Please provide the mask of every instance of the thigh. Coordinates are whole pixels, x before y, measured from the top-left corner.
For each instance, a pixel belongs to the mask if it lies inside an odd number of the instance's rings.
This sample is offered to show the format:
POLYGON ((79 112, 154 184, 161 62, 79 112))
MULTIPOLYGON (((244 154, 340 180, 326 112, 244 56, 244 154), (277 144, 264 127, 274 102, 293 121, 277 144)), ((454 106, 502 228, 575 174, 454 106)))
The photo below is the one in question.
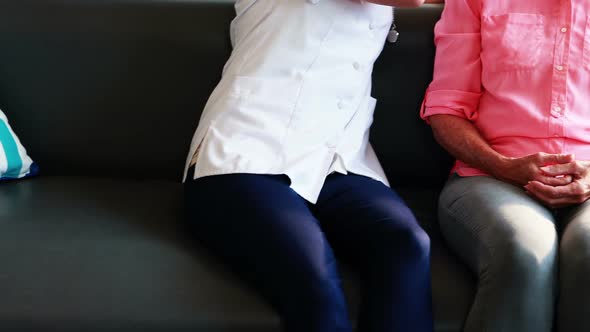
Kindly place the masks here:
POLYGON ((564 209, 558 212, 559 221, 562 229, 561 248, 563 252, 575 256, 586 259, 586 258, 590 257, 590 201, 586 201, 586 202, 577 206, 564 209))
MULTIPOLYGON (((561 267, 561 276, 568 281, 570 286, 584 284, 584 288, 588 288, 587 294, 590 292, 590 288, 586 287, 590 279, 589 275, 590 271, 590 200, 580 205, 559 211, 558 215, 562 230, 560 247, 561 267)), ((563 286, 569 286, 566 282, 563 286)))
POLYGON ((332 251, 320 229, 318 222, 309 209, 307 203, 290 188, 288 178, 281 176, 242 174, 232 174, 200 178, 185 184, 185 204, 187 220, 193 229, 194 236, 217 256, 221 258, 242 277, 253 283, 276 304, 293 296, 294 291, 318 286, 318 281, 331 285, 338 276, 332 251))
POLYGON ((399 195, 381 182, 362 176, 352 174, 346 175, 336 174, 328 177, 314 211, 321 223, 324 231, 338 254, 355 263, 370 263, 370 257, 397 255, 405 254, 410 255, 412 251, 418 254, 423 254, 429 250, 429 239, 416 220, 413 214, 399 195), (396 248, 404 248, 405 253, 396 252, 396 248))
POLYGON ((418 224, 413 214, 400 197, 391 189, 380 182, 361 176, 351 175, 332 175, 327 179, 315 209, 323 229, 340 259, 346 259, 356 267, 363 282, 363 295, 359 319, 359 331, 432 331, 433 325, 432 321, 429 258, 430 245, 429 238, 418 224))
POLYGON ((558 311, 558 322, 559 330, 563 332, 578 331, 588 331, 590 327, 590 207, 590 201, 578 206, 561 210, 558 215, 563 228, 560 246, 560 297, 558 311))
POLYGON ((528 196, 522 189, 492 178, 483 176, 469 177, 453 176, 446 185, 441 195, 439 205, 439 220, 443 234, 454 251, 462 258, 478 277, 478 287, 472 307, 465 324, 465 331, 549 331, 552 324, 553 308, 556 292, 554 285, 556 279, 557 239, 553 215, 550 211, 528 196))
POLYGON ((492 256, 495 262, 510 264, 514 261, 511 256, 517 255, 542 260, 556 251, 557 241, 555 222, 551 211, 526 194, 524 190, 491 177, 484 176, 464 177, 453 175, 444 187, 439 200, 439 220, 442 232, 449 243, 476 273, 483 273, 489 266, 492 256))

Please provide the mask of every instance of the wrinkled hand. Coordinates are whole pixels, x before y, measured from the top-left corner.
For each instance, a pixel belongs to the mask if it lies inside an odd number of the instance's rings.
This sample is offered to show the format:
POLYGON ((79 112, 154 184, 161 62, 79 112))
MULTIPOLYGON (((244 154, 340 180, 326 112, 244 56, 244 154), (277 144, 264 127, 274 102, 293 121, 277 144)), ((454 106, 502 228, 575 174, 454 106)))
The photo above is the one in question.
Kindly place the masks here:
POLYGON ((568 185, 572 182, 572 177, 569 173, 563 176, 553 176, 541 169, 549 165, 566 165, 574 161, 574 155, 569 155, 549 154, 541 152, 518 158, 509 158, 504 161, 494 169, 493 175, 498 178, 506 182, 521 186, 527 185, 529 182, 534 181, 551 187, 568 185))
POLYGON ((568 163, 541 167, 545 175, 551 177, 570 176, 573 180, 569 184, 557 186, 548 185, 540 181, 535 180, 526 185, 525 188, 529 193, 550 207, 557 208, 583 203, 590 198, 590 161, 572 161, 568 163))

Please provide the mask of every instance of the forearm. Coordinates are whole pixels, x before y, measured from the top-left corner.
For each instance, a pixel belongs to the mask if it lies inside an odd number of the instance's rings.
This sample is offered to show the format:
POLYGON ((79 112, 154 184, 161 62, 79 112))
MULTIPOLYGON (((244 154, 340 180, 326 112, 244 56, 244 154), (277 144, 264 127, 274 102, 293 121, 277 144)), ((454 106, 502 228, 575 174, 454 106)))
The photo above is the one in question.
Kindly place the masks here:
POLYGON ((397 7, 417 7, 423 4, 425 0, 367 0, 365 1, 377 4, 390 6, 397 7))
POLYGON ((435 138, 441 146, 456 158, 493 176, 498 176, 501 166, 506 162, 507 158, 492 149, 488 143, 486 142, 477 129, 470 121, 456 116, 442 114, 440 115, 433 115, 429 119, 435 138))

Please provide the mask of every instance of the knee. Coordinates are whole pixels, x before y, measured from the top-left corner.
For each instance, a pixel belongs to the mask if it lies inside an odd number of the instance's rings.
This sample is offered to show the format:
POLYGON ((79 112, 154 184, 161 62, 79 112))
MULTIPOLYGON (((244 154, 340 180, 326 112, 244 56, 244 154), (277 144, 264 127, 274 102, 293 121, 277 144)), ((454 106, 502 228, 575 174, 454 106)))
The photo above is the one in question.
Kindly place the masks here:
POLYGON ((568 229, 564 235, 561 242, 561 251, 560 255, 564 272, 568 272, 575 271, 575 274, 581 276, 586 276, 590 275, 590 231, 579 229, 568 229))
POLYGON ((418 262, 424 262, 428 263, 430 255, 430 239, 426 232, 421 228, 416 225, 411 227, 395 228, 388 228, 382 231, 380 236, 382 248, 378 249, 385 255, 395 256, 395 261, 418 262))
POLYGON ((504 275, 512 280, 521 280, 525 282, 529 282, 533 280, 551 279, 555 270, 557 251, 557 235, 555 231, 541 238, 525 238, 513 235, 504 238, 491 249, 492 263, 495 266, 498 273, 504 275))
POLYGON ((430 239, 426 232, 422 228, 418 227, 414 227, 405 231, 403 236, 407 239, 406 244, 405 251, 409 257, 412 257, 418 259, 428 259, 430 255, 430 239))

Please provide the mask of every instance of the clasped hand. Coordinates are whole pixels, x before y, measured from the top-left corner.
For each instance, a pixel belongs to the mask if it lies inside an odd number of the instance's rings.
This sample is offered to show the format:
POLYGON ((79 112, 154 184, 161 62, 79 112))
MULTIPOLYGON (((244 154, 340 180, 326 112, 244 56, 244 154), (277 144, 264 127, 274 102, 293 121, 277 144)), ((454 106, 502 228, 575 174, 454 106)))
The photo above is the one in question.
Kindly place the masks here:
POLYGON ((504 164, 502 173, 499 177, 504 180, 511 183, 523 186, 528 193, 546 205, 553 208, 558 208, 582 203, 590 198, 590 161, 577 161, 573 155, 563 155, 555 154, 537 153, 520 158, 509 158, 504 164))

